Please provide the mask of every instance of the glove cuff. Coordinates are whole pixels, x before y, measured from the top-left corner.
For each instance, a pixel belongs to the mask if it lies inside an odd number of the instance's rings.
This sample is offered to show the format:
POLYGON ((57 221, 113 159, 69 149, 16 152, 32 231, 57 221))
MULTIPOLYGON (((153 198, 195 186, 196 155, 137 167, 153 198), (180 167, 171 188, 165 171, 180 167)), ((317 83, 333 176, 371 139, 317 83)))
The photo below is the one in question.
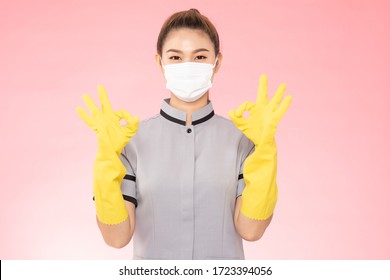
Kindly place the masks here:
POLYGON ((122 180, 126 173, 126 170, 118 156, 113 151, 103 155, 98 155, 94 165, 94 190, 96 213, 99 221, 105 224, 118 224, 126 220, 128 216, 128 214, 120 187, 122 180))
POLYGON ((242 194, 242 201, 241 212, 247 217, 252 219, 261 220, 269 218, 272 214, 276 205, 278 193, 276 182, 277 168, 277 158, 276 145, 265 145, 261 147, 256 147, 254 152, 245 160, 243 174, 246 186, 245 187, 242 194))
POLYGON ((260 195, 255 191, 250 188, 245 188, 242 195, 242 202, 240 210, 243 215, 251 219, 260 220, 265 220, 269 218, 273 213, 276 206, 278 195, 278 190, 276 185, 271 188, 267 194, 263 193, 260 195))

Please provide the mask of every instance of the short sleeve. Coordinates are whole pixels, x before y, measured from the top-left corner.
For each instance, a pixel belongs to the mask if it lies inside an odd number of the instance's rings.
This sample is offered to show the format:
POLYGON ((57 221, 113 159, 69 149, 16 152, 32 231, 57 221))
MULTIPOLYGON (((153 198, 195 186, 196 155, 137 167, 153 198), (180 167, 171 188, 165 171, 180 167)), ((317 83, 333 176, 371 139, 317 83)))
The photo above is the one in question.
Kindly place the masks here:
POLYGON ((254 145, 252 141, 250 140, 243 134, 239 144, 238 151, 238 163, 237 161, 239 172, 238 179, 238 183, 236 197, 237 197, 241 196, 243 191, 245 187, 245 181, 243 175, 243 173, 244 163, 246 159, 254 150, 254 145))
POLYGON ((126 170, 126 174, 123 179, 121 183, 121 189, 124 200, 134 203, 137 208, 137 202, 136 179, 136 154, 133 145, 130 143, 128 143, 121 153, 120 157, 121 163, 125 166, 126 170))

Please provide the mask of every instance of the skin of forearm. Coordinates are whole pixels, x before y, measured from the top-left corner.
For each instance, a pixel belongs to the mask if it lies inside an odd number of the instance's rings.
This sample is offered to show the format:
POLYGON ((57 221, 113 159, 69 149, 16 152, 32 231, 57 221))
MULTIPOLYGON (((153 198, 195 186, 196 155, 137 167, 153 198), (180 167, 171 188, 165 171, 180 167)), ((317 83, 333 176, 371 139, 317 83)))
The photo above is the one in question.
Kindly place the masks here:
POLYGON ((100 230, 103 238, 106 244, 112 247, 117 248, 122 248, 126 246, 131 240, 134 232, 135 224, 135 207, 133 203, 126 202, 126 207, 129 214, 126 220, 118 224, 112 225, 105 224, 99 221, 99 220, 96 216, 97 224, 100 230))
POLYGON ((234 216, 235 226, 236 230, 241 237, 245 240, 250 241, 256 241, 260 239, 269 225, 272 219, 273 215, 265 220, 259 220, 251 219, 242 214, 240 210, 242 201, 240 196, 236 201, 235 212, 235 218, 234 216))

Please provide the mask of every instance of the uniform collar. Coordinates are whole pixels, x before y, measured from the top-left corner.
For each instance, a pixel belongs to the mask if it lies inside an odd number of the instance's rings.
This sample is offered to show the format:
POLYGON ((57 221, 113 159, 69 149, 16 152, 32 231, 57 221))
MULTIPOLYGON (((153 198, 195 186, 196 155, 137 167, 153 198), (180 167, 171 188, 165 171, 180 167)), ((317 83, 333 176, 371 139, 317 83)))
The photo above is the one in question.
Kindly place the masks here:
MULTIPOLYGON (((181 111, 173 107, 169 104, 170 99, 165 99, 162 104, 162 106, 160 112, 161 116, 162 116, 168 120, 185 126, 186 124, 186 112, 181 111)), ((192 125, 196 125, 205 122, 210 119, 214 116, 214 112, 211 101, 208 101, 208 104, 204 107, 192 113, 192 125)))

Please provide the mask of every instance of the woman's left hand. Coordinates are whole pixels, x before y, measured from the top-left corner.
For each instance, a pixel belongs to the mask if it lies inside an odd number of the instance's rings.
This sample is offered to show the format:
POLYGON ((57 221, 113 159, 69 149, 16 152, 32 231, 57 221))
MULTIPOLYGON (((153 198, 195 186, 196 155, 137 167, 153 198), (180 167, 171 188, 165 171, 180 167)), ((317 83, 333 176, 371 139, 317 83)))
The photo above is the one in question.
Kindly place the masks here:
POLYGON ((273 142, 277 127, 277 125, 290 106, 292 98, 291 96, 287 96, 283 99, 284 94, 286 87, 285 83, 280 85, 276 93, 269 102, 267 93, 268 83, 267 77, 264 73, 260 78, 257 98, 256 103, 250 102, 244 102, 235 110, 230 110, 229 115, 236 127, 242 131, 255 145, 257 147, 261 145, 273 142), (244 115, 245 111, 249 111, 249 116, 247 119, 244 115))

